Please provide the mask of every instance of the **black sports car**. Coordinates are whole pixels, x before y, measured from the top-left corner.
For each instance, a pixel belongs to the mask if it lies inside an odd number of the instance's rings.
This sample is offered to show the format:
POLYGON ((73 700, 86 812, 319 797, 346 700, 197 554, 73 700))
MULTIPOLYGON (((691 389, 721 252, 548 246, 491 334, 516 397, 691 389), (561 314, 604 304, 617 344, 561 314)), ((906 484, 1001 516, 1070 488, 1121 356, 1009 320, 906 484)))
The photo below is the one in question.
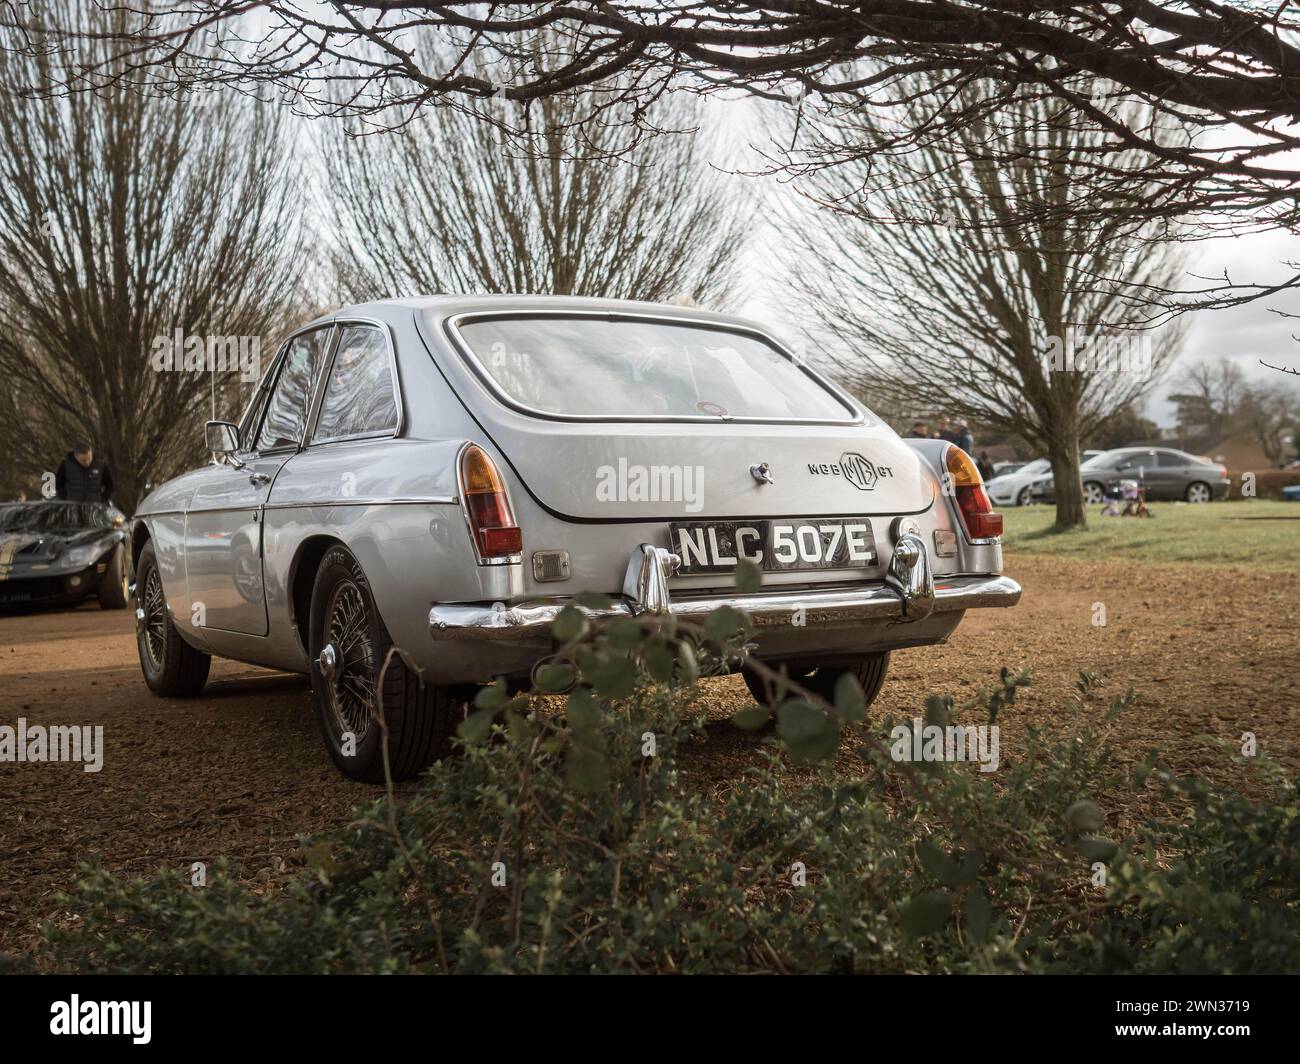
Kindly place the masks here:
POLYGON ((0 503, 0 606, 73 604, 95 594, 104 609, 124 609, 128 602, 128 567, 124 515, 110 504, 49 501, 0 503))

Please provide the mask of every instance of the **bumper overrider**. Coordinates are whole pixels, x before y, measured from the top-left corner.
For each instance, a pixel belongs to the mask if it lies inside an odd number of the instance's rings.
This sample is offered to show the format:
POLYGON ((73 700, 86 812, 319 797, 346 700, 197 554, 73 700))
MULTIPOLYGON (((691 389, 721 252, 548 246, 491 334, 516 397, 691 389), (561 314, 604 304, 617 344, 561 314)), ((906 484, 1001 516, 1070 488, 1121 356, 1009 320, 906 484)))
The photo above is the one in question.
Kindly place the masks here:
MULTIPOLYGON (((861 648, 917 645, 942 641, 967 609, 1014 606, 1022 595, 1019 583, 1005 576, 969 576, 933 578, 925 544, 917 535, 905 534, 897 540, 884 582, 862 586, 672 598, 667 581, 680 565, 678 556, 651 544, 641 544, 629 558, 622 594, 605 608, 576 607, 594 622, 657 614, 698 621, 724 605, 744 611, 753 622, 757 642, 784 635, 812 650, 811 642, 823 637, 827 629, 872 632, 872 638, 861 641, 861 648)), ((490 644, 535 647, 544 654, 551 648, 550 626, 565 605, 576 605, 571 598, 553 597, 514 603, 447 603, 433 606, 428 617, 432 639, 441 644, 490 644)), ((849 653, 854 640, 841 640, 828 649, 849 653)))

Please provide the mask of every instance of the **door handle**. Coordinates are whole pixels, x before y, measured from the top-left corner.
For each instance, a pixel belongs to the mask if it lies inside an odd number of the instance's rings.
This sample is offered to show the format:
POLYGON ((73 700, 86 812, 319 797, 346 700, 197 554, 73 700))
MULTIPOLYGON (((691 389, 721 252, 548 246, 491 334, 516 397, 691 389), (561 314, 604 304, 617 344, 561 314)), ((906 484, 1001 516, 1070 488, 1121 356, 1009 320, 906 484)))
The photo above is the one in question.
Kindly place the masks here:
POLYGON ((259 472, 254 472, 249 475, 249 480, 252 485, 259 487, 270 483, 272 478, 267 474, 259 472))

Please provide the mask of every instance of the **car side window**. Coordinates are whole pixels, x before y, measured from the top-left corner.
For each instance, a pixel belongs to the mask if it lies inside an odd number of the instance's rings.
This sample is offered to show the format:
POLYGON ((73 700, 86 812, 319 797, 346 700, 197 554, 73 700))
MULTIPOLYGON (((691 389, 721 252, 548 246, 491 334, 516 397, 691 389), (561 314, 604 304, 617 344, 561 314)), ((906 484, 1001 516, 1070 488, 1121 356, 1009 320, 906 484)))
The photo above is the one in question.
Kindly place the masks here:
POLYGON ((252 398, 239 424, 243 450, 253 450, 255 443, 255 436, 268 400, 272 382, 278 369, 280 350, 272 361, 263 378, 259 381, 252 398))
POLYGON ((315 381, 324 360, 332 327, 327 326, 293 338, 288 345, 275 386, 271 393, 255 449, 262 452, 299 444, 307 421, 315 381))
POLYGON ((1184 460, 1181 456, 1168 452, 1157 452, 1157 459, 1159 467, 1164 468, 1181 468, 1186 464, 1184 460))
POLYGON ((324 396, 313 437, 314 441, 370 435, 393 434, 398 426, 398 413, 387 337, 380 328, 361 325, 349 325, 342 328, 337 351, 326 383, 324 396))

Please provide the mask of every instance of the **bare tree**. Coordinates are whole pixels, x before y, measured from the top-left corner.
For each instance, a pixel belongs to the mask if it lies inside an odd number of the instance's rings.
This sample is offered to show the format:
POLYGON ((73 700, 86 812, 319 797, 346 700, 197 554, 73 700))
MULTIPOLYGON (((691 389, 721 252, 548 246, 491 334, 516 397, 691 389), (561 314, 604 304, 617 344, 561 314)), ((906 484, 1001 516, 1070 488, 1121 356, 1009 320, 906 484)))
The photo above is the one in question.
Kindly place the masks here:
POLYGON ((1295 375, 1300 376, 1300 369, 1289 367, 1276 366, 1261 359, 1260 364, 1266 367, 1288 375, 1295 375))
POLYGON ((1169 394, 1169 400, 1176 405, 1179 428, 1193 438, 1196 449, 1208 449, 1234 434, 1256 441, 1271 464, 1280 466, 1288 457, 1287 441, 1300 415, 1300 390, 1285 382, 1250 382, 1238 362, 1226 358, 1200 361, 1188 367, 1181 376, 1178 390, 1169 394))
MULTIPOLYGON (((122 86, 54 101, 19 95, 24 86, 61 84, 70 76, 58 52, 40 48, 43 27, 35 26, 31 54, 0 53, 0 85, 8 110, 0 131, 0 371, 16 421, 4 420, 3 445, 7 460, 30 484, 55 468, 74 440, 88 440, 113 469, 118 505, 133 509, 146 480, 170 475, 202 452, 195 415, 259 369, 261 343, 268 342, 299 282, 301 256, 297 228, 300 198, 289 179, 293 160, 280 112, 236 96, 203 94, 172 100, 148 97, 122 86)), ((51 28, 88 17, 77 0, 58 0, 41 8, 51 28)), ((93 25, 108 36, 129 34, 133 19, 124 11, 92 13, 93 25)), ((88 53, 111 66, 108 44, 88 53)))
MULTIPOLYGON (((1066 202, 1076 195, 1080 163, 1092 142, 1054 102, 1032 94, 1005 104, 1000 126, 962 126, 953 145, 930 144, 907 174, 861 162, 813 172, 800 184, 819 207, 811 225, 803 214, 788 216, 782 225, 794 285, 837 356, 841 374, 922 414, 945 413, 1014 434, 1042 448, 1053 463, 1058 527, 1086 524, 1078 466, 1080 441, 1145 393, 1173 353, 1174 334, 1119 330, 1129 306, 1125 289, 1107 280, 1118 275, 1137 285, 1167 285, 1176 268, 1168 245, 1151 245, 1134 257, 1126 225, 1069 221, 1067 213, 1036 208, 1066 202), (1014 138, 1030 127, 1056 147, 1047 160, 1015 152, 1014 138), (1002 140, 999 163, 968 164, 968 151, 975 143, 1002 140)), ((808 134, 821 144, 870 144, 890 134, 876 114, 867 111, 820 124, 808 134)), ((1125 194, 1139 200, 1143 181, 1135 177, 1125 194)))
POLYGON ((1177 391, 1171 392, 1168 398, 1175 406, 1178 427, 1187 434, 1204 437, 1206 446, 1218 442, 1238 420, 1248 389, 1245 375, 1238 363, 1223 357, 1215 361, 1203 360, 1185 367, 1177 382, 1177 391))
MULTIPOLYGON (((708 167, 699 139, 665 135, 638 142, 621 127, 596 121, 575 128, 572 116, 587 107, 583 99, 567 94, 535 102, 547 133, 524 148, 501 132, 519 107, 506 99, 490 103, 491 123, 459 110, 426 113, 398 132, 352 138, 339 123, 325 133, 326 177, 331 217, 337 233, 335 261, 343 295, 356 300, 401 292, 498 292, 572 294, 662 301, 681 294, 711 305, 737 295, 735 264, 750 224, 750 183, 708 167)), ((695 127, 701 118, 697 99, 679 94, 656 106, 656 120, 681 128, 695 127)), ((422 55, 439 47, 431 40, 421 47, 422 55)))
MULTIPOLYGON (((1270 0, 773 0, 759 5, 701 5, 682 0, 515 4, 393 2, 389 0, 267 0, 251 6, 244 0, 149 0, 147 23, 113 34, 114 52, 80 64, 67 90, 125 80, 149 89, 205 84, 280 84, 298 107, 326 114, 381 115, 399 125, 427 104, 467 108, 492 119, 489 102, 498 95, 523 103, 618 82, 592 109, 641 123, 647 103, 676 85, 709 92, 737 88, 774 99, 799 95, 812 105, 891 108, 910 97, 909 75, 928 73, 925 116, 868 147, 845 145, 828 163, 949 140, 955 130, 1027 94, 1055 97, 1078 121, 1105 132, 1081 163, 1091 194, 1073 207, 1133 217, 1178 217, 1195 210, 1206 225, 1266 222, 1294 227, 1300 218, 1294 150, 1300 146, 1300 21, 1291 5, 1270 0), (1122 193, 1125 151, 1141 147, 1152 194, 1140 204, 1122 193), (1149 112, 1185 127, 1188 136, 1170 141, 1129 116, 1149 112), (955 93, 977 79, 992 87, 975 110, 950 106, 955 93), (474 54, 489 55, 510 73, 494 78, 467 61, 474 54), (451 49, 426 50, 415 46, 418 33, 439 33, 451 49), (564 44, 539 55, 535 40, 542 31, 564 44), (1122 98, 1145 104, 1137 113, 1114 106, 1122 98), (1103 93, 1080 87, 1103 82, 1112 88, 1103 93)), ((6 3, 0 17, 21 47, 30 9, 6 3)), ((1019 151, 1051 154, 1051 139, 1023 138, 1019 151)), ((72 22, 64 40, 77 50, 90 34, 72 22)), ((524 108, 517 130, 535 129, 538 112, 524 108)))
POLYGON ((1260 384, 1248 385, 1241 407, 1241 422, 1259 444, 1267 459, 1275 466, 1282 466, 1290 456, 1288 442, 1294 445, 1293 429, 1300 420, 1300 393, 1294 387, 1282 388, 1260 384))

